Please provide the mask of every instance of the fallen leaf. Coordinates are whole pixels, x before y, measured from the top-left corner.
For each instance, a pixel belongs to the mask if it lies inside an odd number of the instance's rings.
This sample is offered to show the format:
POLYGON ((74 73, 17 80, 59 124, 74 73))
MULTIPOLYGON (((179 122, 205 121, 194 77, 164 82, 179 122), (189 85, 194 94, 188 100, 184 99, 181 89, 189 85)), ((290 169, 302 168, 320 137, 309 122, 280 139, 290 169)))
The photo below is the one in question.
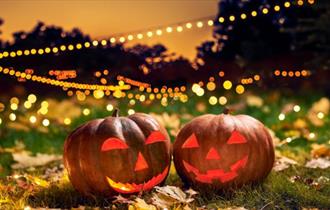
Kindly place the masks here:
POLYGON ((320 112, 324 113, 326 116, 329 112, 330 108, 330 100, 324 97, 325 98, 322 98, 318 101, 313 104, 311 108, 308 112, 307 117, 312 124, 316 126, 323 126, 325 121, 317 117, 317 114, 320 112))
POLYGON ((183 192, 180 188, 173 186, 165 186, 163 187, 155 187, 157 193, 153 193, 152 202, 152 203, 158 207, 163 208, 170 208, 174 206, 175 205, 178 207, 187 209, 190 206, 186 206, 190 203, 194 201, 194 198, 191 197, 195 195, 198 193, 190 189, 190 190, 183 192))
POLYGON ((159 187, 155 187, 156 191, 157 192, 166 196, 174 199, 181 203, 189 203, 193 201, 195 199, 192 199, 188 198, 186 194, 179 188, 174 186, 171 186, 167 185, 169 186, 159 187))
POLYGON ((317 180, 317 182, 321 184, 325 184, 329 182, 330 182, 330 178, 324 176, 320 176, 317 180))
POLYGON ((193 196, 198 194, 198 192, 193 190, 194 189, 189 188, 189 189, 185 191, 189 196, 193 196))
POLYGON ((298 129, 304 129, 308 128, 308 124, 307 123, 304 119, 298 118, 293 124, 293 128, 298 129))
POLYGON ((128 204, 132 204, 135 202, 131 200, 120 195, 118 195, 113 197, 116 199, 112 201, 113 203, 128 204))
POLYGON ((17 153, 13 153, 13 159, 18 163, 13 164, 12 167, 14 169, 18 169, 36 166, 40 166, 45 165, 50 162, 57 160, 61 160, 63 156, 59 155, 49 154, 45 154, 37 153, 36 156, 31 156, 29 152, 24 151, 24 152, 17 153))
POLYGON ((29 175, 27 175, 27 178, 33 183, 39 186, 44 187, 48 187, 50 185, 48 181, 47 183, 47 181, 40 178, 29 175))
POLYGON ((156 206, 149 204, 146 203, 145 200, 144 200, 140 198, 136 198, 134 204, 133 204, 136 209, 137 210, 157 210, 156 206))
POLYGON ((261 107, 263 104, 264 103, 262 98, 254 95, 250 95, 246 97, 246 101, 249 107, 250 106, 261 107))
POLYGON ((312 144, 312 148, 311 152, 312 156, 317 158, 318 157, 330 157, 330 148, 323 144, 312 144))
POLYGON ((305 166, 305 167, 310 168, 318 168, 325 169, 330 167, 330 160, 329 160, 325 158, 316 158, 318 159, 313 159, 307 162, 305 166))
POLYGON ((297 163, 296 161, 286 157, 282 156, 281 157, 277 157, 274 165, 273 170, 279 172, 277 171, 281 171, 286 169, 290 167, 290 165, 296 165, 297 163))

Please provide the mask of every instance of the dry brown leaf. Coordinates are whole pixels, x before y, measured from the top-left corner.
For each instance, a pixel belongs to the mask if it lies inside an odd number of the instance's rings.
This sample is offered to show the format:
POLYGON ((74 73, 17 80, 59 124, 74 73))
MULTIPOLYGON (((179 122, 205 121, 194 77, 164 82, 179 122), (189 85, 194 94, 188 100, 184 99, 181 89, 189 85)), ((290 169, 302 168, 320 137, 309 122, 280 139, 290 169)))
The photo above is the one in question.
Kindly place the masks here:
POLYGON ((151 199, 153 204, 158 207, 163 208, 161 209, 169 208, 174 205, 177 201, 175 199, 165 196, 161 194, 158 194, 154 193, 152 198, 151 199))
POLYGON ((324 121, 316 116, 320 112, 324 113, 325 115, 329 114, 330 108, 330 100, 324 97, 325 98, 322 98, 318 101, 313 104, 311 108, 308 112, 307 117, 312 124, 316 126, 322 126, 324 125, 324 121))
POLYGON ((279 157, 276 157, 275 163, 273 169, 273 170, 278 172, 279 171, 285 170, 286 169, 290 167, 290 165, 294 165, 298 163, 296 161, 286 157, 282 156, 279 157))
POLYGON ((318 157, 330 157, 330 148, 323 144, 312 144, 312 148, 311 152, 312 156, 317 158, 318 157))
POLYGON ((193 190, 194 189, 190 188, 189 189, 185 191, 190 197, 191 197, 198 194, 198 192, 193 190))
POLYGON ((246 97, 246 101, 248 106, 262 107, 260 106, 262 106, 264 102, 262 98, 258 96, 252 95, 250 95, 246 97))
POLYGON ((293 127, 296 129, 306 129, 308 126, 307 122, 303 119, 299 118, 293 123, 293 127))
POLYGON ((137 210, 157 210, 156 206, 155 206, 151 204, 147 204, 144 200, 140 198, 136 198, 134 204, 133 204, 136 209, 137 210))
POLYGON ((46 165, 48 163, 57 160, 61 160, 63 156, 59 155, 49 154, 45 154, 37 153, 36 156, 31 156, 28 152, 24 151, 23 152, 17 153, 13 153, 13 159, 18 163, 13 164, 12 167, 14 169, 26 168, 29 167, 46 165))
POLYGON ((180 206, 181 209, 186 206, 193 201, 194 201, 194 197, 193 199, 192 196, 197 194, 198 193, 192 190, 188 190, 185 194, 180 188, 173 186, 166 186, 162 187, 155 187, 157 193, 153 193, 152 202, 155 205, 161 208, 170 208, 176 205, 180 206))
POLYGON ((112 201, 113 203, 126 204, 132 204, 135 202, 131 200, 120 195, 118 195, 113 197, 116 199, 112 201))
POLYGON ((325 169, 330 167, 330 160, 325 158, 316 158, 318 159, 313 159, 311 160, 306 163, 305 167, 310 168, 318 168, 325 169))
POLYGON ((192 200, 189 198, 187 196, 180 188, 173 186, 166 185, 168 186, 160 187, 155 187, 156 191, 157 192, 166 196, 174 199, 181 203, 188 203, 193 201, 193 198, 192 200))

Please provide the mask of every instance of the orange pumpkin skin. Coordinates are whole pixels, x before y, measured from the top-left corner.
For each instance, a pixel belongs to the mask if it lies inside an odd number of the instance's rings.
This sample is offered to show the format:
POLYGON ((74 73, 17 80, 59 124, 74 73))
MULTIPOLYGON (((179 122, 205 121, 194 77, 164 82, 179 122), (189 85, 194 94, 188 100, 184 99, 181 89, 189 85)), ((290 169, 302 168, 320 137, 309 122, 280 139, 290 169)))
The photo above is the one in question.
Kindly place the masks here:
POLYGON ((67 138, 64 145, 64 164, 68 172, 69 178, 75 189, 86 195, 95 195, 112 196, 120 193, 125 194, 131 194, 150 190, 151 188, 164 182, 170 168, 171 156, 170 139, 165 128, 158 124, 156 120, 149 115, 141 113, 136 113, 127 117, 118 117, 116 109, 113 116, 88 122, 79 127, 70 134, 67 138))
POLYGON ((241 186, 244 184, 257 182, 265 178, 270 172, 274 163, 274 149, 271 137, 262 123, 251 117, 246 115, 240 115, 234 116, 227 114, 214 115, 208 114, 195 118, 181 129, 174 143, 173 148, 174 163, 178 174, 187 185, 191 185, 201 189, 207 189, 209 188, 220 191, 241 186))

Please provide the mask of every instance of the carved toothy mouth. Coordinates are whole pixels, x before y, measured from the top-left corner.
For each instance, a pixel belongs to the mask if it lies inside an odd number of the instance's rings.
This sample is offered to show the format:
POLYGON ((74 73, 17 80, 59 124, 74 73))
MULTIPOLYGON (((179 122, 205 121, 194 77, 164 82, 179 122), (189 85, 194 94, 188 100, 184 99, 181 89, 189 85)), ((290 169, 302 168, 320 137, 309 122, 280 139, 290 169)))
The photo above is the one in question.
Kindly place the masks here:
POLYGON ((185 169, 189 172, 191 172, 195 175, 195 179, 200 182, 205 183, 212 183, 213 180, 218 180, 222 182, 220 183, 224 183, 232 180, 238 176, 238 175, 237 171, 242 168, 244 168, 246 164, 248 159, 248 155, 245 156, 245 157, 237 161, 233 164, 230 167, 230 171, 225 172, 225 171, 221 169, 217 169, 207 170, 206 173, 202 173, 195 167, 183 160, 183 164, 185 169))
POLYGON ((126 183, 116 182, 110 178, 108 177, 106 177, 109 184, 114 190, 120 193, 132 193, 149 190, 163 181, 166 176, 168 172, 169 167, 167 166, 162 173, 159 174, 155 176, 146 182, 141 184, 130 183, 126 183))

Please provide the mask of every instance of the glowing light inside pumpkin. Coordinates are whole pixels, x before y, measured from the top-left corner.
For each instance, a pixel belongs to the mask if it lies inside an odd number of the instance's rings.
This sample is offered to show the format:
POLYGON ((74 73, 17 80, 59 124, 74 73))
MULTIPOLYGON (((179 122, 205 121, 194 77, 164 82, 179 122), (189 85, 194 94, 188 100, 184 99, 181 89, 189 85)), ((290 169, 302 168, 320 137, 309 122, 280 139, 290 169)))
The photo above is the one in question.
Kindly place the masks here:
POLYGON ((116 182, 110 178, 108 177, 107 176, 107 180, 110 186, 115 190, 120 193, 131 193, 149 190, 150 189, 162 182, 165 178, 168 172, 169 168, 170 167, 166 167, 163 172, 153 177, 153 178, 146 182, 141 184, 130 183, 126 183, 116 182))
POLYGON ((137 161, 135 165, 135 169, 133 170, 137 171, 144 170, 148 168, 149 168, 149 167, 144 157, 140 151, 138 154, 138 156, 137 161))
POLYGON ((206 159, 209 160, 219 160, 220 158, 220 156, 215 148, 212 147, 208 152, 206 156, 206 159))
POLYGON ((230 167, 230 171, 225 172, 225 171, 221 169, 217 169, 207 170, 206 173, 201 173, 198 169, 187 162, 183 160, 183 164, 188 173, 189 172, 190 172, 194 174, 197 181, 204 183, 212 183, 213 180, 218 180, 224 183, 228 182, 234 179, 238 176, 238 171, 246 166, 248 160, 248 156, 246 155, 241 159, 237 161, 233 164, 230 167))
POLYGON ((164 135, 159 131, 155 131, 151 133, 148 137, 145 143, 148 144, 150 144, 158 142, 162 142, 166 141, 166 139, 164 135))
POLYGON ((107 138, 109 139, 105 140, 103 144, 102 143, 101 151, 106 151, 118 149, 127 149, 128 147, 128 145, 123 141, 117 138, 107 138))
POLYGON ((233 131, 230 138, 228 139, 227 144, 240 144, 245 143, 247 142, 244 136, 237 131, 233 131))
POLYGON ((182 146, 182 148, 198 148, 199 146, 197 139, 194 133, 185 141, 185 142, 182 146))

